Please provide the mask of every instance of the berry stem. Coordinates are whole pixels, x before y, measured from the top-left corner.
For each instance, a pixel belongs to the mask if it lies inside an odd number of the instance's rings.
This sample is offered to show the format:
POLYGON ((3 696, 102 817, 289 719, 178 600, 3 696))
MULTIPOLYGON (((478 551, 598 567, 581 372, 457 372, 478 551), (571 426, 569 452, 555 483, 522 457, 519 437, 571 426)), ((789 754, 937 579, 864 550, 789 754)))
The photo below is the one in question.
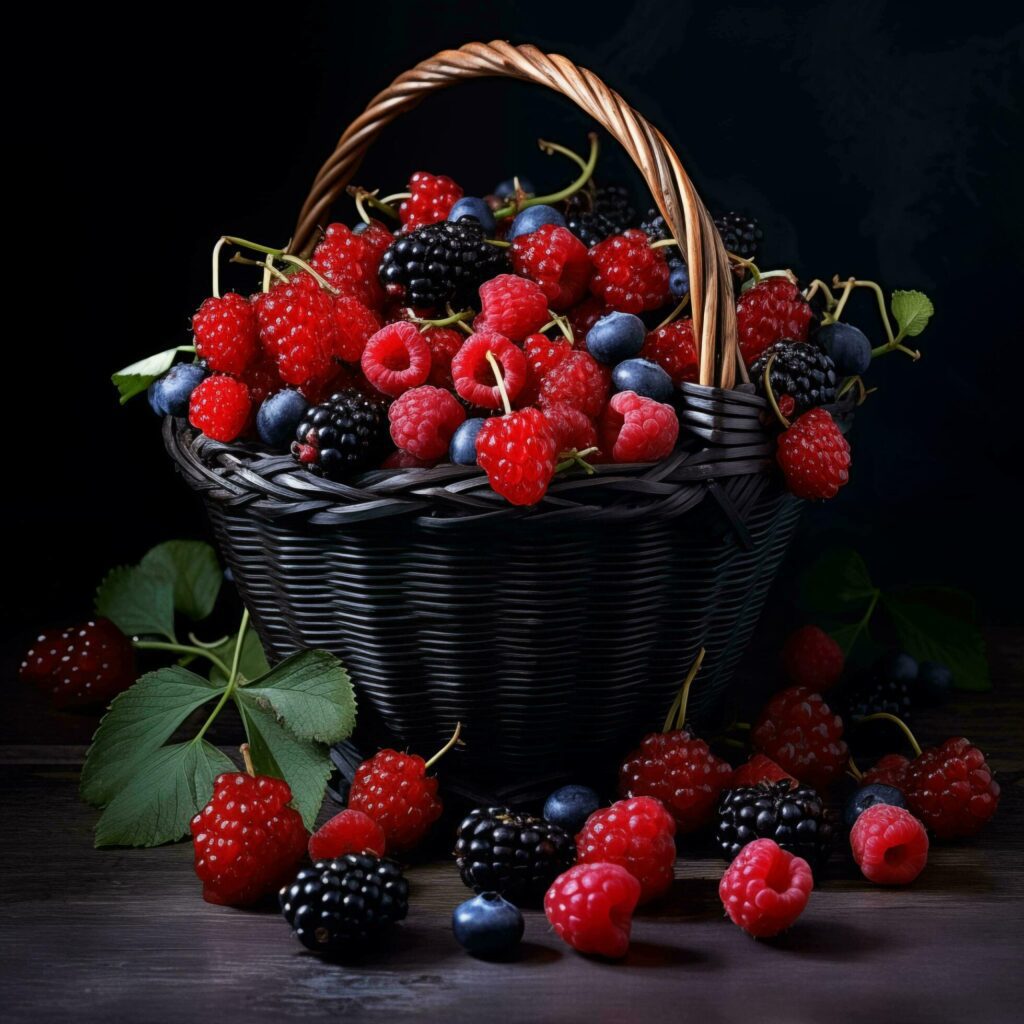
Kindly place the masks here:
POLYGON ((662 322, 655 327, 653 331, 657 331, 667 326, 678 317, 687 306, 690 300, 690 296, 688 292, 677 305, 662 322))
POLYGON ((255 260, 244 257, 239 253, 235 253, 230 259, 229 262, 242 265, 254 266, 263 268, 265 276, 269 274, 284 282, 288 280, 286 275, 272 265, 273 256, 267 256, 266 261, 260 260, 255 260))
POLYGON ((495 247, 502 248, 511 248, 512 243, 510 242, 498 239, 485 239, 486 243, 495 247))
POLYGON ((673 237, 670 237, 665 239, 661 239, 654 242, 650 243, 650 247, 652 250, 660 248, 672 246, 679 247, 678 241, 673 237))
POLYGON ((214 641, 206 642, 199 639, 193 632, 189 632, 188 636, 194 645, 207 650, 214 649, 221 646, 228 641, 229 636, 225 635, 214 641))
POLYGON ((454 733, 444 746, 425 762, 424 769, 429 769, 460 741, 461 727, 461 720, 456 725, 454 733))
MULTIPOLYGON (((494 212, 495 219, 503 219, 513 215, 530 206, 541 205, 548 205, 565 200, 580 190, 590 179, 596 165, 599 149, 599 143, 597 134, 592 132, 588 134, 590 143, 590 153, 580 175, 570 185, 558 192, 542 196, 537 196, 523 200, 521 204, 514 202, 505 206, 494 212)), ((543 144, 540 149, 545 150, 543 144)))
POLYGON ((214 245, 212 255, 212 295, 217 298, 221 297, 220 287, 219 270, 220 253, 223 247, 227 242, 227 238, 221 237, 214 245))
POLYGON ((433 327, 445 327, 459 324, 463 321, 470 319, 475 313, 472 309, 467 308, 458 312, 452 312, 448 317, 437 319, 422 318, 414 316, 410 318, 412 322, 421 325, 421 331, 433 327))
POLYGON ((138 650, 155 650, 172 652, 193 657, 201 657, 213 664, 227 677, 230 670, 228 666, 218 655, 198 645, 194 646, 180 644, 176 642, 150 641, 132 640, 132 646, 138 650))
POLYGON ((773 353, 769 358, 765 366, 763 373, 763 383, 771 408, 784 429, 788 429, 791 425, 790 421, 783 415, 779 407, 771 384, 770 375, 771 369, 776 357, 777 353, 773 353))
POLYGON ((830 310, 836 306, 836 301, 828 285, 820 279, 813 279, 804 294, 804 298, 808 301, 820 290, 826 295, 827 308, 830 310))
POLYGON ((889 721, 897 725, 907 738, 914 752, 915 756, 920 756, 922 752, 922 748, 914 735, 907 725, 898 717, 886 712, 877 712, 860 719, 861 723, 884 720, 889 721))
MULTIPOLYGON (((404 200, 412 197, 412 193, 408 191, 403 192, 398 192, 384 197, 379 201, 382 205, 393 209, 390 204, 391 204, 396 200, 404 200)), ((399 216, 396 211, 393 216, 399 216)))
POLYGON ((240 752, 242 755, 246 773, 251 777, 255 777, 255 771, 250 751, 250 744, 247 742, 240 745, 240 752))
POLYGON ((852 277, 847 279, 843 286, 843 292, 834 309, 828 314, 830 323, 839 321, 846 304, 852 292, 856 280, 852 277))
MULTIPOLYGON (((219 662, 227 677, 227 683, 220 698, 201 728, 191 742, 195 744, 201 741, 203 737, 226 703, 232 697, 237 686, 238 668, 243 644, 249 621, 249 609, 245 608, 241 620, 231 666, 229 669, 219 662)), ((208 654, 197 648, 204 656, 208 654)))
POLYGON ((559 461, 555 469, 555 473, 562 472, 574 467, 582 468, 587 475, 593 475, 596 470, 585 458, 599 451, 598 447, 592 446, 580 451, 574 448, 559 453, 559 461))
POLYGON ((276 249, 256 243, 247 240, 236 236, 223 236, 223 240, 250 250, 267 254, 274 256, 281 256, 285 253, 283 249, 276 249))
MULTIPOLYGON (((853 279, 853 287, 869 288, 875 295, 883 325, 890 346, 895 347, 899 339, 895 338, 886 306, 884 294, 881 288, 876 282, 853 279)), ((839 283, 838 274, 833 278, 833 286, 837 287, 839 283)))
POLYGON ((560 154, 568 158, 577 164, 582 171, 586 171, 586 161, 578 154, 569 148, 554 142, 540 138, 536 141, 540 150, 546 155, 560 154))
POLYGON ((729 260, 749 270, 751 274, 755 284, 759 283, 762 279, 762 275, 759 269, 753 261, 748 260, 733 253, 727 252, 729 260))
POLYGON ((296 265, 308 273, 327 291, 336 296, 341 294, 339 289, 336 288, 314 269, 304 260, 297 256, 289 254, 282 254, 280 258, 286 262, 296 265))
POLYGON ((860 772, 851 756, 848 760, 847 771, 858 783, 862 780, 862 773, 860 772))
POLYGON ((701 647, 695 660, 688 673, 680 690, 673 701, 663 726, 662 732, 667 733, 671 731, 681 729, 685 723, 685 717, 688 701, 689 692, 692 684, 698 673, 704 659, 706 651, 704 647, 701 647))
POLYGON ((507 415, 511 414, 512 410, 510 402, 501 371, 501 366, 491 350, 486 353, 486 359, 490 364, 495 377, 498 389, 502 402, 505 414, 507 415))
POLYGON ((874 587, 872 595, 865 612, 860 621, 858 622, 843 648, 844 656, 848 656, 853 649, 860 636, 867 628, 872 617, 881 595, 881 590, 874 587))
POLYGON ((363 202, 394 219, 399 219, 399 213, 389 204, 377 198, 379 189, 370 191, 358 186, 349 185, 346 190, 354 199, 357 210, 363 222, 369 224, 371 219, 364 209, 363 202))

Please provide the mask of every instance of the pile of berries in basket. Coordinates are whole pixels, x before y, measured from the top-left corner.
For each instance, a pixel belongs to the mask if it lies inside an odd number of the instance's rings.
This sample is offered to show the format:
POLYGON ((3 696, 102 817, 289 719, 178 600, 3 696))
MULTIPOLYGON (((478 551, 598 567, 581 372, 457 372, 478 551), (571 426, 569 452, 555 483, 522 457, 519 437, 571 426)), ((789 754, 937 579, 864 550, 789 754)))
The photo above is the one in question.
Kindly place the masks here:
MULTIPOLYGON (((689 276, 680 248, 655 210, 639 215, 622 186, 596 186, 593 175, 599 148, 593 135, 588 160, 550 142, 540 148, 572 158, 582 171, 561 192, 537 197, 526 179, 513 178, 482 198, 467 196, 452 178, 416 171, 405 192, 385 197, 351 187, 361 219, 356 228, 330 223, 307 259, 226 235, 215 248, 213 292, 191 319, 194 342, 123 370, 115 379, 141 381, 157 414, 187 417, 192 426, 217 442, 252 441, 272 451, 289 451, 301 468, 330 479, 344 479, 364 470, 432 467, 443 462, 483 468, 494 491, 517 506, 537 503, 558 472, 592 472, 594 463, 653 463, 668 457, 680 441, 679 386, 697 380, 698 348, 689 316, 689 276), (224 244, 249 250, 232 261, 260 267, 264 288, 253 296, 220 291, 218 259, 224 244), (194 362, 171 365, 177 352, 194 352, 194 362)), ((902 347, 880 302, 888 340, 874 350, 861 330, 839 320, 852 289, 879 286, 853 279, 800 289, 791 271, 761 272, 756 264, 762 233, 755 220, 730 212, 715 221, 732 258, 741 359, 754 387, 771 402, 771 423, 779 428, 778 462, 790 491, 806 499, 832 498, 849 478, 850 446, 828 408, 845 395, 864 398, 861 376, 874 355, 902 347)))

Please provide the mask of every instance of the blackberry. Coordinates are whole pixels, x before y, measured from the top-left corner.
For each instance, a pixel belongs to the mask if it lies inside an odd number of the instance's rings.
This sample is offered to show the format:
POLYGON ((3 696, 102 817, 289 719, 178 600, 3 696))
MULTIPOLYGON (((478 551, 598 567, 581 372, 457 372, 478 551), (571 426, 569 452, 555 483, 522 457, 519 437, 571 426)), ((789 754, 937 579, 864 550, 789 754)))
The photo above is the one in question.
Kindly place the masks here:
POLYGON ((652 242, 663 240, 673 237, 663 216, 655 209, 649 209, 645 218, 640 224, 640 229, 646 233, 652 242))
POLYGON ((789 395, 795 402, 795 415, 799 415, 813 407, 835 402, 837 377, 833 362, 827 354, 814 343, 781 340, 768 347, 749 368, 749 374, 759 394, 765 395, 764 370, 770 357, 775 354, 770 376, 772 389, 777 400, 783 395, 789 395))
POLYGON ((378 463, 391 446, 387 409, 384 404, 352 387, 331 395, 326 401, 307 410, 297 428, 290 452, 297 461, 316 475, 335 479, 378 463))
POLYGON ((477 892, 494 891, 516 904, 538 902, 557 876, 572 866, 576 855, 573 839, 559 826, 530 815, 513 811, 506 807, 475 808, 459 825, 454 852, 461 877, 465 884, 477 892))
POLYGON ((504 248, 489 244, 483 227, 475 219, 464 219, 457 222, 443 222, 422 226, 395 240, 382 255, 379 271, 380 281, 391 293, 401 292, 409 305, 416 307, 443 307, 447 301, 461 306, 474 302, 478 285, 493 277, 511 270, 509 259, 504 248))
POLYGON ((586 191, 577 193, 570 197, 566 204, 567 228, 590 248, 612 235, 620 234, 635 224, 636 214, 627 189, 619 185, 600 186, 592 193, 586 191))
POLYGON ((817 791, 807 786, 792 788, 788 779, 754 786, 729 789, 724 793, 719 805, 715 839, 727 861, 731 861, 747 843, 763 838, 772 839, 782 848, 808 861, 812 868, 820 867, 828 857, 834 834, 833 820, 817 791))
POLYGON ((370 940, 378 936, 392 924, 405 918, 408 910, 408 883, 397 863, 362 854, 349 854, 337 859, 316 862, 313 867, 302 869, 291 884, 280 890, 279 900, 282 913, 303 945, 314 952, 335 955, 357 952, 370 940))
POLYGON ((763 239, 763 232, 755 218, 731 211, 713 218, 716 227, 721 235, 725 248, 730 252, 744 259, 755 262, 759 254, 760 244, 763 239))
POLYGON ((910 688, 906 681, 889 678, 873 673, 853 686, 847 694, 844 704, 844 717, 854 721, 877 713, 886 713, 894 715, 908 723, 912 717, 913 703, 910 688))

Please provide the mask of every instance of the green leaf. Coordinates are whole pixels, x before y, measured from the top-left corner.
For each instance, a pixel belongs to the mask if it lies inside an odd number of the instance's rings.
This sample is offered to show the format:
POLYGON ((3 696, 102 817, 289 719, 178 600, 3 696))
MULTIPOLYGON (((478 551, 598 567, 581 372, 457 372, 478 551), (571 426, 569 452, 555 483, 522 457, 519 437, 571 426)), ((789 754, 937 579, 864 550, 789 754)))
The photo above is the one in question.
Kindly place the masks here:
POLYGON ((178 346, 145 358, 122 369, 112 375, 111 380, 119 392, 122 405, 136 395, 145 391, 150 384, 169 370, 177 353, 195 351, 191 346, 178 346))
POLYGON ((144 556, 140 564, 143 569, 164 576, 172 582, 174 609, 195 621, 204 619, 211 614, 220 589, 223 577, 216 553, 208 543, 197 541, 178 540, 166 542, 155 547, 144 556))
POLYGON ((825 553, 804 573, 801 583, 801 605, 807 610, 834 614, 849 612, 862 608, 871 600, 875 592, 867 567, 860 555, 852 549, 835 549, 825 553))
POLYGON ((125 787, 192 712, 220 694, 223 690, 209 681, 179 666, 170 666, 144 675, 130 688, 115 698, 94 736, 83 767, 80 784, 81 795, 89 803, 99 806, 107 804, 125 787))
POLYGON ((95 605, 97 614, 110 619, 128 636, 145 635, 160 635, 174 641, 174 587, 172 582, 163 575, 140 566, 115 568, 108 573, 98 588, 95 605))
POLYGON ((885 648, 872 638, 869 626, 856 623, 837 626, 827 631, 838 642, 844 653, 848 668, 868 667, 885 653, 885 648))
POLYGON ((333 744, 347 738, 354 728, 356 716, 356 701, 353 687, 346 671, 337 658, 325 651, 302 651, 288 658, 246 689, 247 696, 259 702, 261 706, 269 706, 291 732, 301 739, 333 744))
MULTIPOLYGON (((239 685, 243 685, 268 673, 270 668, 257 633, 250 626, 243 641, 238 670, 239 676, 239 685)), ((237 634, 234 634, 213 649, 213 653, 220 657, 226 664, 231 665, 237 641, 237 634)), ((210 672, 210 680, 224 686, 227 680, 220 668, 214 665, 210 672)))
POLYGON ((909 337, 915 337, 921 334, 934 313, 934 307, 930 299, 920 291, 894 291, 892 298, 892 311, 902 334, 909 337))
POLYGON ((96 827, 95 846, 153 846, 179 839, 187 833, 191 818, 211 799, 214 778, 223 771, 232 771, 235 767, 227 756, 205 740, 186 742, 160 748, 140 769, 104 810, 96 827))

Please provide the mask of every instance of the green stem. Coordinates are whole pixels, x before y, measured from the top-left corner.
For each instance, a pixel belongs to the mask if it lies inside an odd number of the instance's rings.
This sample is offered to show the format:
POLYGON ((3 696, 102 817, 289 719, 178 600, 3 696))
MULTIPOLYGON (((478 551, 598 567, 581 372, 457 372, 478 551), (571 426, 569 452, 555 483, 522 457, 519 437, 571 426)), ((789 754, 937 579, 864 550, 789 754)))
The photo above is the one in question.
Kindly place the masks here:
POLYGON ((492 352, 488 351, 485 357, 490 364, 495 377, 497 386, 504 410, 506 415, 510 415, 512 410, 508 394, 504 382, 500 364, 492 352))
POLYGON ((897 725, 907 738, 914 752, 915 756, 920 756, 922 752, 920 745, 916 738, 907 725, 897 716, 884 712, 877 712, 860 719, 861 724, 873 721, 888 721, 897 725))
POLYGON ((243 613, 230 669, 224 668, 228 681, 223 693, 212 711, 197 734, 191 742, 194 744, 200 742, 205 734, 227 702, 233 695, 237 685, 238 671, 242 648, 249 621, 249 612, 247 607, 243 613))
POLYGON ((848 655, 853 649, 860 635, 867 627, 875 610, 881 595, 881 589, 875 588, 864 615, 857 625, 850 639, 849 644, 843 655, 848 655))
POLYGON ((847 302, 852 292, 855 282, 855 278, 849 278, 844 284, 844 289, 842 294, 835 307, 831 312, 831 322, 835 322, 839 320, 847 302))
POLYGON ((275 256, 283 256, 284 250, 269 247, 234 236, 223 236, 223 240, 249 249, 255 251, 275 256))
POLYGON ((174 642, 150 641, 133 641, 133 647, 140 650, 159 650, 191 655, 195 657, 201 657, 212 663, 227 676, 229 672, 229 666, 218 656, 211 651, 198 646, 185 645, 174 642))
POLYGON ((298 266, 309 274, 319 283, 321 287, 328 291, 335 296, 339 295, 340 291, 332 285, 307 262, 299 257, 289 254, 283 254, 280 258, 284 261, 298 266))
POLYGON ((436 319, 412 317, 411 322, 422 325, 422 329, 433 327, 445 327, 457 324, 472 317, 475 312, 471 309, 467 308, 458 312, 453 312, 447 317, 436 319))
POLYGON ((557 143, 543 139, 537 139, 538 147, 547 155, 560 154, 568 158, 577 164, 583 172, 586 170, 586 162, 581 156, 570 149, 557 143))
POLYGON ((599 143, 596 133, 589 133, 590 153, 581 173, 570 185, 560 191, 543 196, 537 196, 525 200, 520 204, 513 203, 501 208, 494 213, 495 219, 502 219, 516 214, 521 210, 531 206, 542 205, 548 205, 565 200, 580 190, 590 179, 596 165, 599 149, 599 143))
POLYGON ((690 302, 690 296, 688 292, 683 298, 664 320, 655 327, 653 331, 657 331, 665 327, 679 316, 690 302))
POLYGON ((666 733, 673 729, 680 730, 685 724, 685 717, 688 701, 689 690, 700 668, 705 656, 705 648, 702 647, 689 671, 681 688, 671 706, 663 726, 662 732, 666 733))
POLYGON ((770 372, 773 364, 776 358, 777 353, 773 353, 769 358, 765 366, 763 373, 763 385, 771 407, 778 420, 785 430, 790 428, 791 424, 787 417, 782 413, 773 390, 770 377, 770 372))

